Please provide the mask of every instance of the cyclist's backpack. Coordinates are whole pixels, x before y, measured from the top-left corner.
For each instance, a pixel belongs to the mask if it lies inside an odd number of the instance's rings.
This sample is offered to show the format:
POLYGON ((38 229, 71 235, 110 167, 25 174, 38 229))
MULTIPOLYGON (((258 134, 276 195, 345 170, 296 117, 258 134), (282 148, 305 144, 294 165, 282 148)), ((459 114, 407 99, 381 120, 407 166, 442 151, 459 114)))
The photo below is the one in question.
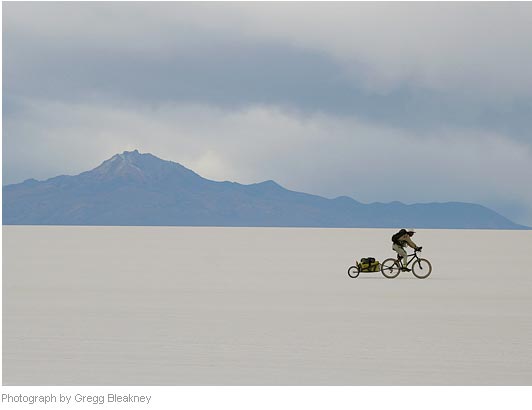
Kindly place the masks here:
POLYGON ((366 258, 362 258, 359 264, 359 267, 361 271, 366 272, 375 272, 380 270, 380 265, 379 261, 375 260, 376 259, 372 257, 368 257, 366 258))
POLYGON ((391 239, 394 244, 398 244, 399 238, 405 234, 407 233, 406 229, 401 229, 401 230, 393 235, 391 239))

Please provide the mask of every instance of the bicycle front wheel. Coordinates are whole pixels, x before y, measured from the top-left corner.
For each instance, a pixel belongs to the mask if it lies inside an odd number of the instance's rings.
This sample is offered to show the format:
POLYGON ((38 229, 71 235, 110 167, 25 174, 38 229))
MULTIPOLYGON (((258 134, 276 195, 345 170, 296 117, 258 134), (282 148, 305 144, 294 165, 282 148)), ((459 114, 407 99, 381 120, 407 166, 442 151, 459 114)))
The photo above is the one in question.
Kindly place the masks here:
POLYGON ((400 272, 400 268, 398 263, 396 259, 392 258, 387 258, 381 265, 381 273, 387 278, 394 278, 398 276, 400 272))
POLYGON ((413 263, 412 269, 412 273, 418 278, 422 279, 426 278, 431 274, 432 268, 431 264, 427 259, 423 259, 421 258, 419 259, 413 263))

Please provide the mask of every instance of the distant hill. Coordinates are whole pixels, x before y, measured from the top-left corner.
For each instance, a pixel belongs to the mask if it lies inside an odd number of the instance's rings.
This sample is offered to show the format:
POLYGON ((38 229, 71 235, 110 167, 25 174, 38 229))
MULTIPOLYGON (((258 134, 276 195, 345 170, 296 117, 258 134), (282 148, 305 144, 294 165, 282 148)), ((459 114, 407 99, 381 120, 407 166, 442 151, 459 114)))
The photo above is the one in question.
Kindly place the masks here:
POLYGON ((3 187, 3 225, 129 225, 152 226, 267 226, 290 227, 372 227, 393 228, 404 227, 427 228, 525 229, 486 207, 475 204, 455 202, 405 205, 399 202, 364 204, 347 197, 328 199, 318 196, 287 190, 273 181, 245 185, 234 182, 217 182, 206 179, 177 163, 160 159, 150 154, 141 154, 136 150, 115 155, 94 169, 75 176, 58 176, 44 181, 30 180, 3 187))

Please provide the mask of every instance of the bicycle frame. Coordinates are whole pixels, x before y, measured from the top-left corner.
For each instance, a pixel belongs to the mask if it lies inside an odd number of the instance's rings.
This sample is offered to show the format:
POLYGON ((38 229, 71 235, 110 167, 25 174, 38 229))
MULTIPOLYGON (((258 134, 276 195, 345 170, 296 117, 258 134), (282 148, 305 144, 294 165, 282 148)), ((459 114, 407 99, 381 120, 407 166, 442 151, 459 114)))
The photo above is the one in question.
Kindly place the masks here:
POLYGON ((414 259, 415 260, 419 259, 419 257, 417 255, 417 254, 416 250, 413 254, 407 255, 407 261, 406 265, 402 262, 403 260, 403 258, 398 258, 398 259, 403 267, 408 267, 414 259), (411 257, 410 261, 409 259, 408 261, 408 257, 411 257))

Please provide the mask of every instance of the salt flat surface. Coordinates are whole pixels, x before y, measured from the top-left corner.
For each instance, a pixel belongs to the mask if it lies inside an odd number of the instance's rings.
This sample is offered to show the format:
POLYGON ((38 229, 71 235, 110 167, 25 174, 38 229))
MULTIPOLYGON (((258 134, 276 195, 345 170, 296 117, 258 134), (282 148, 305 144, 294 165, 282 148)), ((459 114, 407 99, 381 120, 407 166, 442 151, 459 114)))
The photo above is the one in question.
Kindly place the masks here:
POLYGON ((3 384, 8 385, 487 385, 532 385, 532 231, 419 230, 414 237, 434 266, 431 277, 421 281, 409 273, 401 273, 397 279, 386 279, 379 273, 363 274, 357 279, 350 279, 345 272, 355 257, 374 256, 381 260, 392 255, 389 229, 194 228, 171 227, 42 227, 4 226, 3 231, 3 384))

